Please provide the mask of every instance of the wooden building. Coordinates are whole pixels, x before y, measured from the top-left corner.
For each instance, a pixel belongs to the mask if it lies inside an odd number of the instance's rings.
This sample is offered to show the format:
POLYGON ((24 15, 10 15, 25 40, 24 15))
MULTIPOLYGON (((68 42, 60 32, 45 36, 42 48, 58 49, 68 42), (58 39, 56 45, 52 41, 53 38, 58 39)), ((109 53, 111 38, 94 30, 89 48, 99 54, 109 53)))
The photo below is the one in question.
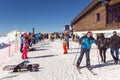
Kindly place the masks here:
POLYGON ((90 31, 101 30, 109 30, 116 29, 120 29, 120 0, 93 0, 86 8, 71 21, 71 26, 73 27, 73 31, 75 32, 84 31, 92 30, 90 31))

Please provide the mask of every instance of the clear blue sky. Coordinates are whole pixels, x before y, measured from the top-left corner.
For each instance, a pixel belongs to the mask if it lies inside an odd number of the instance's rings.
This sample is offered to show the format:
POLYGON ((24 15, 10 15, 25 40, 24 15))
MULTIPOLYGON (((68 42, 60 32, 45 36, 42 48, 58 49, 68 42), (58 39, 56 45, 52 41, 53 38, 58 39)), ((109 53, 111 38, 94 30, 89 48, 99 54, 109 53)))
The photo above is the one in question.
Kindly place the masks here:
POLYGON ((26 32, 32 31, 33 26, 37 32, 55 32, 62 31, 64 26, 64 25, 69 24, 73 19, 74 18, 89 4, 92 0, 0 0, 0 34, 4 34, 14 29, 17 29, 21 31, 28 31, 26 32))

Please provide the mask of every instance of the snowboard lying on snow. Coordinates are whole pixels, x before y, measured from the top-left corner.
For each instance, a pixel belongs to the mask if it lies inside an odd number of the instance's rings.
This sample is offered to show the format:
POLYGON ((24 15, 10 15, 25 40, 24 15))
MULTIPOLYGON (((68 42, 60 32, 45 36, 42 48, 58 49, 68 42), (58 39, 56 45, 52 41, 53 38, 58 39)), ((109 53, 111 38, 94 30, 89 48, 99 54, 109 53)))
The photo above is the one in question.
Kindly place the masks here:
POLYGON ((39 64, 27 64, 26 61, 21 62, 20 64, 16 65, 7 65, 3 67, 3 71, 6 71, 13 70, 13 72, 18 72, 27 71, 31 71, 31 72, 35 71, 39 71, 39 64))
POLYGON ((36 51, 36 48, 29 48, 29 51, 36 51))

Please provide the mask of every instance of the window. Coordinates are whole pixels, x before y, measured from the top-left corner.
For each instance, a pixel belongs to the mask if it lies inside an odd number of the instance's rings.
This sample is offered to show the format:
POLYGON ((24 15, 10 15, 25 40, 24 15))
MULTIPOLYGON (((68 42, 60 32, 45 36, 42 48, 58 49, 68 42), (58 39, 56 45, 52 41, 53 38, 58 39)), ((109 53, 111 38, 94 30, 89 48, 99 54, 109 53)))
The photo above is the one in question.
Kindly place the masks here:
POLYGON ((118 12, 117 10, 119 16, 120 14, 120 5, 118 8, 118 12))
POLYGON ((120 22, 120 3, 118 3, 113 5, 107 6, 107 22, 108 24, 112 23, 116 22, 114 23, 120 22))
POLYGON ((96 16, 96 21, 100 21, 100 13, 97 13, 96 16))

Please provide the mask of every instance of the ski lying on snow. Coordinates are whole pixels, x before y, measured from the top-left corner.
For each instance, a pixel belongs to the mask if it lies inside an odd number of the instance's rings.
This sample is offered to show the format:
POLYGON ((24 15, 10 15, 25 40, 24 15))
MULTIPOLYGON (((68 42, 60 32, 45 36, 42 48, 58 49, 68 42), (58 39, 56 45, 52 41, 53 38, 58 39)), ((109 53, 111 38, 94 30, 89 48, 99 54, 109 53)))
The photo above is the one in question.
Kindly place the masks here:
POLYGON ((94 75, 98 75, 94 72, 93 71, 93 70, 87 68, 89 72, 93 74, 94 75))

